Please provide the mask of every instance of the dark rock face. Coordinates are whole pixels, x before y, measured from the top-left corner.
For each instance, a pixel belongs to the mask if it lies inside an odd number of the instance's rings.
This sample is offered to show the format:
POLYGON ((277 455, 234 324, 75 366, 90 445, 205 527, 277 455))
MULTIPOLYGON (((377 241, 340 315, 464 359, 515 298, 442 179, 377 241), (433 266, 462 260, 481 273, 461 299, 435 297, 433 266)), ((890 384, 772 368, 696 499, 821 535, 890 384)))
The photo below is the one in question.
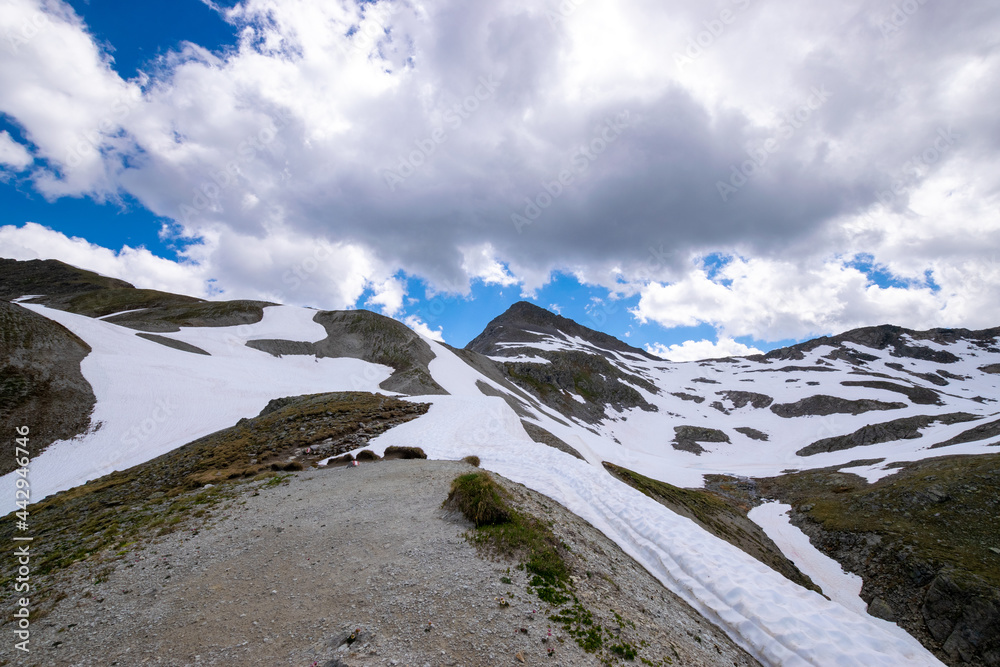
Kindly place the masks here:
POLYGON ((932 416, 917 416, 899 419, 883 423, 867 425, 851 434, 821 439, 799 450, 796 455, 805 456, 848 449, 903 439, 913 439, 922 437, 920 430, 934 423, 950 424, 980 419, 976 416, 968 413, 951 413, 946 415, 932 416))
POLYGON ((792 505, 791 521, 808 535, 812 544, 864 579, 861 597, 869 603, 869 612, 897 623, 947 664, 1000 667, 1000 536, 994 526, 1000 508, 1000 455, 937 457, 899 466, 899 471, 870 485, 859 477, 830 468, 756 480, 762 496, 780 499, 792 505))
POLYGON ((808 415, 823 416, 833 414, 849 414, 856 415, 871 411, 899 409, 909 407, 904 403, 895 402, 889 403, 868 399, 850 400, 842 398, 824 395, 816 395, 799 400, 795 403, 771 405, 771 411, 780 417, 787 418, 799 417, 808 415))
POLYGON ((525 420, 521 420, 522 425, 529 436, 533 441, 550 446, 554 448, 569 454, 581 460, 586 460, 577 450, 564 441, 545 429, 525 420))
POLYGON ((894 546, 885 544, 878 535, 828 532, 799 515, 792 521, 809 535, 814 544, 850 570, 861 575, 864 580, 862 598, 869 600, 869 613, 877 617, 896 622, 934 651, 946 664, 994 667, 1000 666, 1000 596, 983 582, 967 575, 960 579, 947 567, 939 569, 932 564, 913 560, 907 550, 897 551, 894 546))
POLYGON ((729 436, 720 430, 703 427, 685 425, 674 427, 675 433, 674 439, 671 443, 675 449, 697 454, 707 451, 697 443, 703 442, 708 443, 731 443, 729 436))
POLYGON ((988 374, 1000 374, 1000 364, 991 364, 980 367, 978 370, 988 374))
POLYGON ((384 389, 411 395, 447 394, 433 379, 427 365, 435 356, 427 343, 402 323, 368 311, 354 310, 350 311, 319 311, 313 319, 327 330, 328 337, 321 341, 312 343, 268 339, 249 341, 246 345, 275 355, 313 355, 317 357, 349 357, 392 367, 396 371, 378 386, 384 389))
MULTIPOLYGON (((175 295, 167 295, 161 300, 146 301, 145 297, 137 304, 132 304, 146 309, 113 316, 105 319, 111 323, 142 331, 163 333, 180 331, 181 327, 224 327, 256 324, 262 320, 265 307, 273 304, 266 302, 242 300, 218 302, 195 300, 188 301, 189 297, 179 297, 175 295)), ((144 290, 134 290, 137 295, 142 296, 150 291, 144 290)), ((127 309, 117 305, 112 308, 111 312, 127 309)))
MULTIPOLYGON (((731 402, 734 409, 739 409, 749 405, 757 409, 765 408, 771 405, 773 398, 763 394, 751 392, 731 390, 716 392, 716 394, 731 402)), ((717 401, 710 404, 713 408, 728 415, 731 411, 721 402, 717 401)))
POLYGON ((50 296, 59 296, 103 289, 111 289, 134 288, 127 282, 102 276, 93 272, 85 271, 55 260, 38 260, 22 261, 0 258, 0 300, 9 300, 28 295, 43 294, 50 296))
POLYGON ((102 317, 121 312, 106 321, 145 332, 177 332, 181 327, 234 326, 259 322, 263 316, 263 307, 274 304, 256 301, 209 302, 193 297, 137 288, 124 281, 106 277, 53 260, 36 260, 24 262, 2 259, 0 263, 0 299, 11 299, 26 295, 43 295, 27 301, 91 317, 102 317))
POLYGON ((686 401, 692 401, 699 404, 705 401, 705 397, 690 394, 682 392, 673 392, 672 395, 686 401))
POLYGON ((959 584, 950 572, 942 571, 933 580, 926 593, 921 611, 928 629, 934 638, 942 644, 942 649, 952 661, 970 664, 1000 665, 1000 598, 989 598, 978 595, 967 587, 959 584))
MULTIPOLYGON (((611 351, 635 358, 663 361, 641 349, 631 346, 607 334, 583 326, 570 319, 562 317, 528 302, 521 301, 513 305, 504 313, 490 322, 482 333, 470 342, 465 349, 489 356, 507 356, 517 354, 516 347, 500 345, 504 343, 530 343, 539 341, 542 335, 552 335, 558 337, 562 334, 580 338, 606 351, 611 351)), ((606 356, 612 356, 607 352, 601 352, 606 356)))
MULTIPOLYGON (((13 435, 17 426, 28 426, 30 430, 31 456, 36 456, 49 445, 58 440, 69 439, 86 431, 91 421, 90 416, 96 401, 92 388, 81 373, 80 363, 92 350, 87 344, 62 326, 21 306, 0 300, 0 430, 13 435)), ((7 447, 0 458, 0 474, 5 474, 16 468, 14 447, 7 447)))
POLYGON ((967 442, 971 442, 990 438, 1000 436, 1000 420, 996 420, 988 423, 981 424, 958 435, 946 441, 936 444, 931 448, 939 448, 967 442))
POLYGON ((606 416, 606 409, 623 410, 636 407, 649 411, 656 411, 656 407, 648 402, 635 387, 657 394, 659 389, 643 377, 622 371, 610 361, 622 356, 632 359, 659 359, 603 333, 595 331, 526 302, 519 302, 491 322, 480 336, 471 341, 460 354, 474 354, 476 359, 464 358, 481 370, 484 355, 512 357, 525 353, 549 360, 547 364, 513 361, 489 362, 502 371, 502 376, 494 379, 523 391, 564 416, 575 418, 587 423, 595 423, 606 416), (556 351, 531 348, 532 344, 543 340, 547 336, 565 340, 579 338, 591 346, 575 350, 556 351))
POLYGON ((166 337, 148 333, 138 333, 137 336, 150 341, 155 342, 170 348, 191 353, 211 356, 208 352, 186 342, 166 337))
POLYGON ((914 403, 928 405, 941 405, 940 395, 932 389, 921 387, 899 385, 895 383, 882 381, 844 381, 840 383, 844 386, 859 386, 869 388, 879 389, 904 394, 914 403))
POLYGON ((620 371, 603 356, 577 351, 552 352, 542 351, 537 355, 550 360, 548 364, 521 362, 504 362, 503 366, 510 381, 533 394, 545 404, 567 416, 575 417, 590 424, 604 418, 607 406, 619 411, 636 407, 648 411, 657 411, 656 407, 648 402, 631 384, 641 387, 651 393, 658 393, 656 386, 643 378, 620 371), (574 394, 586 399, 584 404, 569 395, 574 394))
POLYGON ((746 358, 764 362, 775 360, 800 360, 805 358, 805 354, 823 346, 835 348, 825 357, 831 359, 842 359, 861 366, 878 358, 846 347, 842 343, 852 343, 877 350, 889 349, 892 356, 930 361, 942 364, 959 362, 959 357, 945 350, 935 350, 925 346, 912 344, 904 338, 914 341, 928 341, 943 345, 967 341, 985 350, 997 350, 996 340, 1000 335, 1000 327, 982 330, 954 329, 933 329, 926 331, 916 331, 890 325, 882 325, 853 330, 836 336, 825 336, 803 343, 746 358))
POLYGON ((768 441, 769 437, 768 434, 750 427, 737 427, 735 430, 755 440, 762 441, 768 441))

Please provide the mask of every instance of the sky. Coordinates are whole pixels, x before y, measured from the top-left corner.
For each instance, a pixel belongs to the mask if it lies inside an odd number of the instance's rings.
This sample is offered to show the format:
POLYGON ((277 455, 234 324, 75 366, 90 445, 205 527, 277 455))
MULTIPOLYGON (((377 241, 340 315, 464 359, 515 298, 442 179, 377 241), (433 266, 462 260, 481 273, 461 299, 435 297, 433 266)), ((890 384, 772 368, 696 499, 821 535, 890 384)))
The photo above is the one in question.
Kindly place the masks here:
POLYGON ((1000 326, 1000 164, 1000 8, 991 0, 856 0, 792 3, 769 0, 494 0, 488 3, 392 0, 156 0, 142 3, 94 0, 4 0, 0 6, 0 257, 57 259, 146 287, 216 299, 256 298, 326 309, 367 308, 397 318, 421 332, 462 347, 509 305, 523 298, 673 360, 752 353, 808 338, 886 322, 911 328, 1000 326))

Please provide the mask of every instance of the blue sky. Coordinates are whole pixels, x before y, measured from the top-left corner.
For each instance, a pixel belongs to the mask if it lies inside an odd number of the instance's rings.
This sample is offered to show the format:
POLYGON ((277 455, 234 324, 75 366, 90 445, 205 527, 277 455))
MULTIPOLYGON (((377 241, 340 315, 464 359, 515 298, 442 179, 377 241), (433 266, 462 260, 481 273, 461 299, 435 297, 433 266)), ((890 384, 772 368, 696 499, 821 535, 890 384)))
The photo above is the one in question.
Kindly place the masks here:
POLYGON ((759 2, 669 0, 652 10, 638 0, 524 6, 513 0, 478 6, 443 0, 416 9, 402 2, 156 1, 140 3, 12 0, 0 14, 5 53, 0 68, 0 257, 54 257, 142 285, 214 298, 257 297, 324 308, 369 307, 462 346, 509 305, 524 298, 631 343, 680 359, 766 350, 814 336, 888 322, 916 328, 998 325, 992 306, 1000 294, 999 175, 989 147, 1000 143, 991 114, 1000 85, 1000 58, 988 49, 1000 12, 985 0, 949 9, 927 5, 902 15, 880 0, 853 0, 824 9, 759 2), (720 34, 703 27, 727 7, 733 14, 720 34), (943 74, 929 82, 925 73, 931 65, 943 74))

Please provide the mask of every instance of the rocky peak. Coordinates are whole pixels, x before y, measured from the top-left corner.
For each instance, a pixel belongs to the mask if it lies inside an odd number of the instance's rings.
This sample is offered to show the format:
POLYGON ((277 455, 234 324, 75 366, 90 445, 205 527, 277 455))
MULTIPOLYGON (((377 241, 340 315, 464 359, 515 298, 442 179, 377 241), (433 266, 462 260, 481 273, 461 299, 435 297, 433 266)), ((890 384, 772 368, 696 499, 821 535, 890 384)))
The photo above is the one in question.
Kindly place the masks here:
POLYGON ((577 337, 601 349, 647 359, 659 359, 642 350, 629 345, 612 336, 586 327, 568 318, 563 317, 526 301, 522 301, 514 304, 505 312, 490 322, 481 334, 467 345, 466 349, 485 355, 503 356, 516 353, 514 346, 505 346, 501 344, 520 343, 529 348, 532 343, 541 341, 545 336, 554 336, 562 338, 577 337))

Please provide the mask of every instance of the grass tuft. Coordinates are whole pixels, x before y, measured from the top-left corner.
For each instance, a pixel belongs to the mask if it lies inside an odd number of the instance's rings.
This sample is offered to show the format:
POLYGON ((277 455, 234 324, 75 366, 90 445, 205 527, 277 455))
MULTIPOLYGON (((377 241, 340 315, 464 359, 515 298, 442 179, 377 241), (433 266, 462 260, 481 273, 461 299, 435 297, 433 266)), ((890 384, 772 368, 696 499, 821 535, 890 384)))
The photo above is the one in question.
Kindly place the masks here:
POLYGON ((460 510, 466 518, 478 528, 512 522, 514 512, 502 497, 502 490, 487 472, 477 472, 459 476, 452 483, 448 497, 445 503, 460 510))
POLYGON ((428 459, 426 454, 420 447, 402 446, 388 446, 384 453, 384 458, 388 460, 391 459, 428 459))
POLYGON ((462 461, 471 465, 475 467, 480 467, 480 457, 473 455, 463 457, 462 461))

